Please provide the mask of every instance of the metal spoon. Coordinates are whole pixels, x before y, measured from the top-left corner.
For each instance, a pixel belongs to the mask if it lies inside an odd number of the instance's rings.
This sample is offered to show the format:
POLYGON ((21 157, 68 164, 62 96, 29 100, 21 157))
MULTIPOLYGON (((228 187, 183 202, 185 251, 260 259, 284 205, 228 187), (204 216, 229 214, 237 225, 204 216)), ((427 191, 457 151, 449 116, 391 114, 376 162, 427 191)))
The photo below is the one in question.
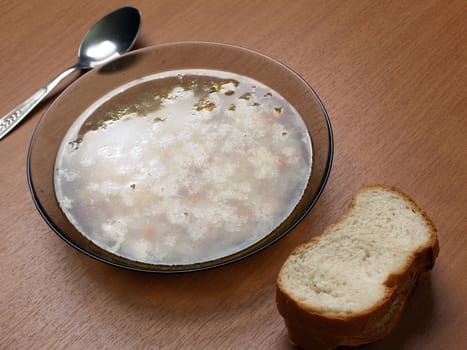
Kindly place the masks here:
POLYGON ((80 70, 91 69, 112 59, 115 58, 129 50, 133 45, 139 32, 141 25, 141 16, 139 10, 133 7, 123 7, 108 14, 92 26, 83 39, 78 52, 78 63, 70 67, 60 74, 37 92, 10 112, 0 119, 0 140, 14 128, 22 120, 32 111, 34 107, 46 97, 61 81, 75 71, 80 70))

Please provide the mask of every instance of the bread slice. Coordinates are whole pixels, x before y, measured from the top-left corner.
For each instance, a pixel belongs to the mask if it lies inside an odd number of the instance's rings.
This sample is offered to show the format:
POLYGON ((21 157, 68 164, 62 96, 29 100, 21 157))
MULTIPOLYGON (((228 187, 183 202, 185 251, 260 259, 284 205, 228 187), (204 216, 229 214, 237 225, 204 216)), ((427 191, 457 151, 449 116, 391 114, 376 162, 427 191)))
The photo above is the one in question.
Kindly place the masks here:
POLYGON ((415 286, 420 274, 432 268, 439 250, 435 227, 426 214, 407 196, 395 188, 381 185, 363 187, 354 198, 351 207, 335 224, 328 227, 322 235, 296 248, 284 263, 277 279, 277 307, 285 321, 292 343, 304 349, 323 350, 332 349, 341 345, 355 346, 375 341, 384 337, 394 328, 400 318, 407 300, 415 286))

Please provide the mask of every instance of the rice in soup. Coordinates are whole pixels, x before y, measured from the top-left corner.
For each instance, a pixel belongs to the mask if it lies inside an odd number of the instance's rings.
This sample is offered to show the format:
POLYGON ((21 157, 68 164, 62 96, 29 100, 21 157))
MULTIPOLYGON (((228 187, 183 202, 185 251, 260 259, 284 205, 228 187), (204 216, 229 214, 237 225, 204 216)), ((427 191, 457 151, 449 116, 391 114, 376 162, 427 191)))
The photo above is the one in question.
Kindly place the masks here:
POLYGON ((178 265, 204 262, 233 254, 264 238, 289 216, 305 191, 311 172, 312 148, 306 126, 298 113, 281 95, 259 82, 247 77, 221 71, 207 70, 181 70, 156 74, 130 83, 104 96, 77 119, 66 134, 57 156, 54 182, 57 199, 63 212, 78 231, 101 248, 128 259, 151 264, 178 265))

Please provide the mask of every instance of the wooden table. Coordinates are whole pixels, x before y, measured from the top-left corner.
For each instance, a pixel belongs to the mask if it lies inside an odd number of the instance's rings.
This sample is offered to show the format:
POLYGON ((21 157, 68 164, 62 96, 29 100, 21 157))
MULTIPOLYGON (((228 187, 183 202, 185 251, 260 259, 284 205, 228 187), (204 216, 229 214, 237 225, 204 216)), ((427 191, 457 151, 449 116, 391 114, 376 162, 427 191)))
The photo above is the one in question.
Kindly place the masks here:
POLYGON ((6 113, 65 68, 75 62, 78 45, 89 26, 107 12, 127 4, 137 6, 143 14, 143 25, 138 47, 173 41, 197 40, 230 43, 257 50, 286 63, 312 84, 324 102, 331 117, 335 139, 335 157, 329 182, 317 205, 302 223, 280 242, 253 257, 226 267, 198 273, 166 276, 137 273, 115 268, 93 260, 76 251, 54 234, 35 210, 26 180, 26 156, 31 135, 41 116, 53 99, 46 101, 17 129, 0 142, 0 349, 291 349, 283 322, 275 307, 275 280, 282 262, 295 246, 318 234, 344 211, 354 193, 365 183, 384 183, 399 187, 425 209, 438 228, 441 252, 434 270, 422 280, 402 320, 393 335, 364 349, 467 349, 467 5, 466 0, 384 1, 194 1, 78 1, 56 0, 20 1, 0 0, 1 105, 0 114, 6 113))

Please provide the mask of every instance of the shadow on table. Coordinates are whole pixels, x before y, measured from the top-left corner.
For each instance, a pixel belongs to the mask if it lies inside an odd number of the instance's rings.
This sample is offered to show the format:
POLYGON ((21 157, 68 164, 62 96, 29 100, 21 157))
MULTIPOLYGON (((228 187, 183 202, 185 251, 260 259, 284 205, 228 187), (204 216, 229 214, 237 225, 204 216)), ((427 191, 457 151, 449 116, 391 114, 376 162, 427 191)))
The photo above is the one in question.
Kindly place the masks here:
POLYGON ((92 284, 106 293, 114 294, 118 299, 127 300, 128 304, 138 304, 147 308, 152 306, 155 310, 186 313, 193 312, 209 312, 220 307, 227 309, 236 308, 259 299, 264 300, 274 304, 275 286, 276 277, 280 267, 292 249, 303 240, 306 234, 306 225, 301 225, 288 235, 270 247, 248 258, 229 265, 204 271, 169 275, 138 272, 117 268, 91 260, 87 257, 78 257, 74 262, 81 265, 79 269, 87 270, 85 274, 92 284))
POLYGON ((436 306, 434 302, 432 285, 430 272, 421 276, 417 287, 408 302, 407 307, 401 319, 393 332, 380 341, 359 347, 340 347, 339 350, 348 350, 355 349, 368 350, 393 349, 402 350, 412 348, 417 338, 424 337, 430 330, 433 320, 434 311, 436 306))
MULTIPOLYGON (((184 315, 192 313, 203 314, 207 317, 220 311, 226 312, 233 310, 241 310, 246 313, 256 310, 264 310, 264 304, 270 310, 275 309, 275 285, 278 272, 285 259, 297 245, 320 233, 324 224, 331 221, 329 208, 331 203, 325 194, 310 214, 286 236, 268 248, 252 256, 238 262, 225 266, 204 271, 171 275, 155 274, 131 271, 110 266, 93 260, 81 254, 76 254, 68 263, 76 265, 71 268, 81 270, 87 284, 97 288, 96 295, 104 295, 119 300, 119 305, 133 309, 143 310, 149 314, 170 315, 184 315)), ((274 322, 278 321, 283 322, 277 313, 278 318, 274 322)))

